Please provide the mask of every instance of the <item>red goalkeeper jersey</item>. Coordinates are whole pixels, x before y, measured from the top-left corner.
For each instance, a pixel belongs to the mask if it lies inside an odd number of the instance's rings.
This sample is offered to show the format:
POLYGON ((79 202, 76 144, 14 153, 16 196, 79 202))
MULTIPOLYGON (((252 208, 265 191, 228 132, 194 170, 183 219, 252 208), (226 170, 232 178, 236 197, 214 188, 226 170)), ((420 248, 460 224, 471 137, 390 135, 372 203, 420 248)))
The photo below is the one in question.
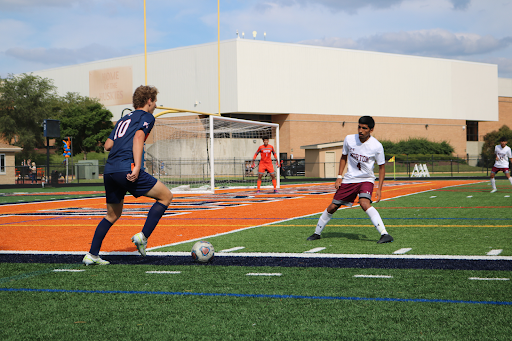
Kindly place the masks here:
POLYGON ((272 164, 272 158, 271 160, 272 153, 277 159, 276 154, 274 148, 270 145, 264 146, 266 145, 261 145, 256 152, 253 158, 254 161, 256 159, 258 154, 261 154, 261 158, 260 163, 272 164))

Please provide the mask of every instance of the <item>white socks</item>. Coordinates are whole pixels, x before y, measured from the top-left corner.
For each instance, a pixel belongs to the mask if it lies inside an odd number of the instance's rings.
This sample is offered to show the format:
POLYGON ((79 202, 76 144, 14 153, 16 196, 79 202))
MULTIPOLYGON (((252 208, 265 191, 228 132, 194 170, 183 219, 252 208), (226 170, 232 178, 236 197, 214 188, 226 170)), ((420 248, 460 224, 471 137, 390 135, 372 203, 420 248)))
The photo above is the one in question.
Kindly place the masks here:
POLYGON ((495 178, 491 178, 490 180, 491 184, 493 190, 496 190, 495 178))
POLYGON ((332 214, 328 213, 326 209, 322 214, 320 217, 315 230, 315 234, 320 235, 327 224, 331 219, 332 218, 332 214))
POLYGON ((369 207, 366 211, 372 222, 376 228, 377 230, 381 235, 388 234, 386 230, 383 222, 378 211, 373 207, 369 207))
POLYGON ((512 185, 512 176, 507 180, 509 180, 512 185))
MULTIPOLYGON (((374 207, 370 207, 366 212, 370 218, 377 230, 381 235, 388 234, 386 230, 385 226, 379 213, 374 207)), ((333 214, 328 213, 326 209, 322 214, 319 219, 315 230, 315 234, 320 235, 327 224, 332 218, 333 214)))

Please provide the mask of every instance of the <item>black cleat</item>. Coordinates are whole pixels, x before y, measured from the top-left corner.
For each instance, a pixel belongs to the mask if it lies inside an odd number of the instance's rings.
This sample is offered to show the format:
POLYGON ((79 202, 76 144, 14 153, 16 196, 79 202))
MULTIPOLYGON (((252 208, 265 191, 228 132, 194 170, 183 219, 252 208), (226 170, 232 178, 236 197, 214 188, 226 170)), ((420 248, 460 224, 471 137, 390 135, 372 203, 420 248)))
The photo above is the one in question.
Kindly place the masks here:
POLYGON ((384 243, 393 242, 393 240, 394 240, 392 236, 388 234, 383 234, 385 235, 382 235, 380 239, 377 243, 380 244, 384 243))
POLYGON ((321 236, 315 233, 316 234, 314 234, 307 238, 307 240, 314 240, 321 239, 321 236))

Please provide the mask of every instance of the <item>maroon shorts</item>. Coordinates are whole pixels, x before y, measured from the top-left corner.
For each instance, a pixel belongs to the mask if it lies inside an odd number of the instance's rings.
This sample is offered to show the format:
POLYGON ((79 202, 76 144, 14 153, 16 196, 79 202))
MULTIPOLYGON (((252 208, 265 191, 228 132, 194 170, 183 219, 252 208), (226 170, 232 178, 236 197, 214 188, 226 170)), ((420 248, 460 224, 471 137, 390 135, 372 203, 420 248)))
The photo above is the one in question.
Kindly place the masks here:
POLYGON ((500 171, 504 171, 502 172, 505 173, 509 172, 509 168, 499 168, 493 167, 491 171, 491 172, 496 174, 497 173, 500 171))
POLYGON ((332 203, 336 205, 344 205, 350 207, 355 200, 359 194, 359 198, 366 198, 371 200, 374 184, 370 182, 363 182, 361 183, 341 184, 341 185, 335 194, 332 203))

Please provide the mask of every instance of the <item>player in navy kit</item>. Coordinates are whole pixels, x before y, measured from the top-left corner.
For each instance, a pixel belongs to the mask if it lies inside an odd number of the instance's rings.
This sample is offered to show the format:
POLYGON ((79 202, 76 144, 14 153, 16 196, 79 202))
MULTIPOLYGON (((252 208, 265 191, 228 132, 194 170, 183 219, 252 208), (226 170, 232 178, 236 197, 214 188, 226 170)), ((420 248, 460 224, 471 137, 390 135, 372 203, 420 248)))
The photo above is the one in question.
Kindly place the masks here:
POLYGON ((143 164, 143 156, 144 142, 152 129, 155 121, 153 114, 156 107, 157 95, 158 91, 155 87, 147 86, 139 86, 135 91, 133 97, 133 104, 136 110, 121 118, 105 143, 105 149, 110 152, 104 171, 104 179, 107 207, 107 214, 97 226, 92 242, 90 250, 83 258, 83 263, 87 265, 105 265, 110 263, 98 256, 103 240, 110 228, 121 216, 126 192, 130 192, 134 197, 146 196, 157 200, 150 210, 142 231, 133 236, 132 239, 142 257, 146 255, 147 240, 172 200, 172 193, 165 185, 144 171, 143 164))

